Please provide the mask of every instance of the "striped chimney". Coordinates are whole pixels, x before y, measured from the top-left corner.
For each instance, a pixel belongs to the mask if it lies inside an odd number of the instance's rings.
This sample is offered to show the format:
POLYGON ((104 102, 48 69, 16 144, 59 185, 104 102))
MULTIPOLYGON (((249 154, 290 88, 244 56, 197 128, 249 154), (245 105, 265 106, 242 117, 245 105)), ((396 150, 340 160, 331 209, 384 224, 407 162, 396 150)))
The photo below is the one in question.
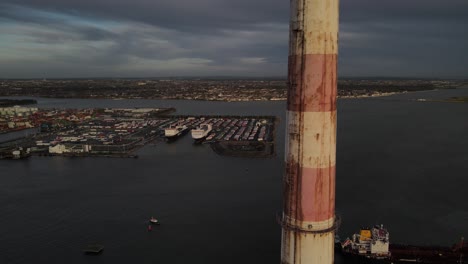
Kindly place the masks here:
POLYGON ((288 79, 288 93, 285 160, 286 166, 284 181, 284 202, 282 220, 282 251, 281 258, 282 264, 296 264, 323 263, 330 264, 334 262, 335 202, 336 128, 337 65, 339 0, 291 0, 290 45, 288 79))

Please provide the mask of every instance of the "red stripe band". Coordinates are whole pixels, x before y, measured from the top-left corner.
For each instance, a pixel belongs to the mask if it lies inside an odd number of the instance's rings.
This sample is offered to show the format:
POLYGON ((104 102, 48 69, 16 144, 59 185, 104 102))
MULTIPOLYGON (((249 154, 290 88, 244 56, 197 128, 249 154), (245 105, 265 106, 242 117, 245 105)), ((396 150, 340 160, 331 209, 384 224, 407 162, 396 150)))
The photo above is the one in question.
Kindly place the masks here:
POLYGON ((292 111, 309 112, 327 112, 336 110, 337 82, 337 54, 308 54, 302 55, 289 56, 289 70, 288 77, 289 81, 288 102, 288 110, 292 111))
POLYGON ((335 179, 336 168, 335 166, 327 168, 302 168, 297 171, 289 166, 288 165, 288 170, 290 178, 286 185, 287 201, 285 201, 285 212, 288 216, 301 221, 316 222, 326 221, 334 216, 335 210, 335 179), (297 197, 293 194, 300 194, 300 197, 297 197), (296 175, 299 171, 300 175, 296 175))

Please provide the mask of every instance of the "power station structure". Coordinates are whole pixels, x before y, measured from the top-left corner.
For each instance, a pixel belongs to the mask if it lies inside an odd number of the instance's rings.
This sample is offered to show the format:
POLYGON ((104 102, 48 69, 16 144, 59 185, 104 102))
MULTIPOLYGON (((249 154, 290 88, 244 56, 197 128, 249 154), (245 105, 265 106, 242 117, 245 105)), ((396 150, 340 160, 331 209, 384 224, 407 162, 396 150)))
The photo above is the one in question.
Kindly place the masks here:
POLYGON ((290 43, 288 78, 288 92, 285 159, 286 167, 284 178, 284 204, 281 218, 282 230, 282 243, 281 264, 330 264, 334 262, 334 235, 336 227, 335 206, 336 125, 337 117, 336 107, 337 87, 337 65, 339 14, 339 0, 291 0, 290 43))

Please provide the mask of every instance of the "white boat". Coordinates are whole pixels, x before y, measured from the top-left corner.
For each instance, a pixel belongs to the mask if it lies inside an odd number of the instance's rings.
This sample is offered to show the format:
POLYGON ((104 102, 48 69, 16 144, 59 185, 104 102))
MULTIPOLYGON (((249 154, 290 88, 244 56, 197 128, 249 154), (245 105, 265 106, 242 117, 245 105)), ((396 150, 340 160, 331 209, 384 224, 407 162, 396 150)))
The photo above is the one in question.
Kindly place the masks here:
POLYGON ((184 125, 182 126, 177 125, 179 126, 171 126, 167 128, 164 131, 166 139, 167 138, 174 138, 179 136, 185 132, 188 128, 188 127, 184 125))
POLYGON ((155 219, 157 218, 151 217, 149 221, 151 224, 160 224, 159 220, 155 219))
POLYGON ((210 124, 202 124, 196 128, 191 130, 191 134, 193 139, 195 140, 199 140, 204 138, 208 136, 212 129, 212 125, 210 124))

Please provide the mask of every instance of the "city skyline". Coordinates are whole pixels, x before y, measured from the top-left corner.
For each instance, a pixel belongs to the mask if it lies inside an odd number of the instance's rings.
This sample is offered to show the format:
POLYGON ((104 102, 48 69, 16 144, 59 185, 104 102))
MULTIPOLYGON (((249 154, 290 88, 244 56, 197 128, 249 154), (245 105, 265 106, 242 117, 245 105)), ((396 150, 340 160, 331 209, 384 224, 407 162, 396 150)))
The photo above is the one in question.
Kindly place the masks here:
MULTIPOLYGON (((253 2, 245 0, 231 1, 149 1, 141 0, 130 3, 126 1, 53 1, 3 0, 0 4, 0 78, 65 78, 126 77, 199 76, 242 76, 251 77, 274 76, 286 76, 287 68, 289 17, 289 1, 273 1, 261 0, 253 2)), ((464 15, 468 9, 468 2, 460 0, 446 2, 438 0, 405 2, 401 1, 379 1, 360 0, 351 2, 341 1, 339 77, 370 76, 432 78, 467 78, 464 67, 468 57, 464 47, 468 46, 468 34, 463 34, 468 18, 464 15)))

